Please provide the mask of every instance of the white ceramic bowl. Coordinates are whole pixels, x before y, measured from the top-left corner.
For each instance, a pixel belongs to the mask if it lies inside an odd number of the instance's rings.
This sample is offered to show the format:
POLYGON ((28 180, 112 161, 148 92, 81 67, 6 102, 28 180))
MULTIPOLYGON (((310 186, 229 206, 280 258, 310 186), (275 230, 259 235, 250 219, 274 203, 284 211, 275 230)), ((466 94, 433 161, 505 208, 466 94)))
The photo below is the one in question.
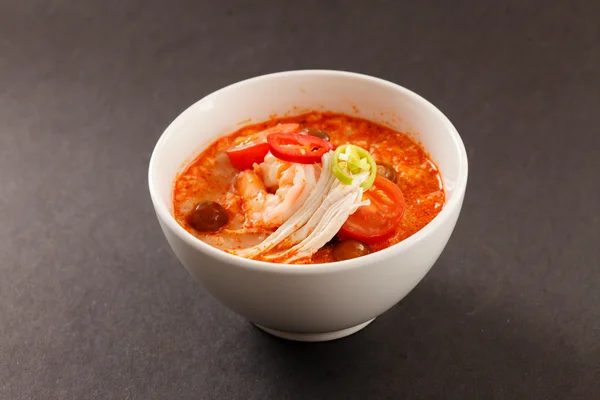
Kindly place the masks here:
POLYGON ((468 169, 466 151, 459 135, 449 120, 433 105, 418 95, 400 86, 380 79, 354 73, 320 70, 276 73, 242 81, 210 94, 191 106, 175 119, 161 136, 153 152, 149 167, 149 189, 159 222, 170 245, 182 264, 213 296, 230 309, 272 334, 289 339, 309 341, 323 341, 343 337, 360 330, 407 295, 432 267, 447 243, 458 218, 466 188, 468 169), (220 251, 195 238, 176 222, 172 214, 172 190, 175 176, 208 145, 219 137, 239 129, 240 123, 261 122, 274 114, 301 113, 309 110, 326 110, 354 115, 387 124, 417 137, 440 169, 447 195, 447 201, 442 211, 426 226, 414 235, 388 249, 355 259, 334 263, 310 265, 288 265, 249 260, 220 251))

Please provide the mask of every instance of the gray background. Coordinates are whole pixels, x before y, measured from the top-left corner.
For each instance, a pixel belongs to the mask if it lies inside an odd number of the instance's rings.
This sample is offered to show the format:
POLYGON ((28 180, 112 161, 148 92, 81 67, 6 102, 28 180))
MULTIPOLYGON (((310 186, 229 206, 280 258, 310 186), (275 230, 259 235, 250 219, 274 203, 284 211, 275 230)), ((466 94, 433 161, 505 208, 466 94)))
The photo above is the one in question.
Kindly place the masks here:
POLYGON ((420 399, 588 399, 600 397, 600 180, 599 141, 600 83, 600 1, 457 1, 298 2, 148 1, 4 0, 0 6, 0 399, 420 399), (223 86, 261 73, 301 68, 332 68, 366 73, 394 81, 424 95, 448 115, 464 138, 472 167, 462 215, 446 250, 428 276, 409 296, 365 330, 342 341, 310 345, 280 341, 260 332, 219 305, 189 277, 169 250, 153 214, 146 183, 147 164, 155 142, 168 123, 190 103, 223 86))

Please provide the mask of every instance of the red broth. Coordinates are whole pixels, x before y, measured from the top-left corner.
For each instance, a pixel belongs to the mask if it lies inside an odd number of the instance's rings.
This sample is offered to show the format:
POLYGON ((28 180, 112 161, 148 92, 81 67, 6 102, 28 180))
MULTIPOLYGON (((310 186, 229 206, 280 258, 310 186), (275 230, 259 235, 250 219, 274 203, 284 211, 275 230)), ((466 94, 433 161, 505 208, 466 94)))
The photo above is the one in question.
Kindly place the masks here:
MULTIPOLYGON (((236 138, 250 135, 281 123, 297 123, 302 128, 311 127, 326 131, 334 145, 351 143, 368 150, 376 160, 393 166, 397 176, 397 183, 404 195, 405 210, 395 235, 379 243, 370 246, 373 251, 378 251, 393 245, 409 237, 424 227, 440 212, 445 202, 445 195, 439 171, 422 147, 407 135, 368 120, 341 114, 325 112, 313 112, 302 115, 275 119, 244 127, 233 133, 214 142, 205 150, 175 179, 173 196, 175 217, 178 223, 193 235, 217 248, 241 248, 257 244, 266 238, 273 230, 250 230, 241 236, 228 233, 243 227, 246 221, 243 202, 235 188, 235 180, 239 171, 232 167, 225 152, 236 138), (217 202, 225 208, 230 216, 229 222, 221 231, 214 233, 200 233, 193 229, 186 220, 186 216, 197 202, 209 200, 217 202)), ((331 245, 326 245, 314 254, 308 263, 334 262, 331 245)))

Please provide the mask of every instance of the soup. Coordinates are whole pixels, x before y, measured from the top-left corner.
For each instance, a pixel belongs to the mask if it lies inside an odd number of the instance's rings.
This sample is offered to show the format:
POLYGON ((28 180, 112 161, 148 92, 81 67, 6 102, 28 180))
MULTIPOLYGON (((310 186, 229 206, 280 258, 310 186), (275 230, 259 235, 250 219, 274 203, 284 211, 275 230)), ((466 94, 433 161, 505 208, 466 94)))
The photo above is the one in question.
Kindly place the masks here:
POLYGON ((212 143, 175 180, 173 193, 174 215, 178 223, 197 238, 221 250, 246 258, 281 263, 325 263, 358 257, 387 248, 409 237, 429 223, 441 210, 446 200, 440 172, 422 147, 405 134, 365 119, 334 113, 312 112, 297 116, 275 119, 245 127, 212 143))

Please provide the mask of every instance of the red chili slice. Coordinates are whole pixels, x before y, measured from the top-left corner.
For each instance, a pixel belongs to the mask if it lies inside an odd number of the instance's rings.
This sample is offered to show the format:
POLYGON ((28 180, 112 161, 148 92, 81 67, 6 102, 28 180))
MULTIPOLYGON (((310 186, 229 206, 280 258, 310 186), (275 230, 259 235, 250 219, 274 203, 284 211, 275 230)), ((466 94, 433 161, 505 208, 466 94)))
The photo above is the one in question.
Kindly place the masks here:
POLYGON ((336 148, 332 143, 314 136, 305 135, 293 133, 272 133, 267 136, 267 141, 269 145, 271 153, 276 157, 284 161, 306 164, 319 163, 323 155, 328 152, 336 148))

